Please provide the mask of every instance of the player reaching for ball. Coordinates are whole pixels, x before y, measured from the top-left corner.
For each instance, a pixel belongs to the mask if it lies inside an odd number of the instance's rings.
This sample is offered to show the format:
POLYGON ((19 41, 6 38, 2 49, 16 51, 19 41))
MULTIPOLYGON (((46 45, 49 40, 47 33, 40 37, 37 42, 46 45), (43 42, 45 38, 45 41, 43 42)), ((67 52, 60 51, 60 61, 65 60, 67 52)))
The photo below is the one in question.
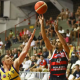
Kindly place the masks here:
POLYGON ((66 71, 68 62, 69 52, 70 51, 68 46, 67 45, 67 44, 62 36, 58 31, 58 21, 57 24, 53 23, 54 25, 55 31, 58 37, 56 40, 55 47, 52 45, 51 45, 49 40, 46 36, 45 30, 44 27, 44 17, 42 16, 43 17, 39 16, 39 21, 41 25, 41 31, 43 39, 48 50, 53 50, 53 53, 51 58, 50 59, 50 80, 67 80, 66 77, 66 71))
POLYGON ((23 61, 26 56, 27 53, 30 47, 30 45, 33 39, 35 32, 35 28, 28 42, 23 49, 19 57, 13 62, 12 58, 10 56, 6 55, 2 58, 3 68, 0 69, 1 76, 1 80, 20 80, 19 73, 19 69, 20 65, 23 61))

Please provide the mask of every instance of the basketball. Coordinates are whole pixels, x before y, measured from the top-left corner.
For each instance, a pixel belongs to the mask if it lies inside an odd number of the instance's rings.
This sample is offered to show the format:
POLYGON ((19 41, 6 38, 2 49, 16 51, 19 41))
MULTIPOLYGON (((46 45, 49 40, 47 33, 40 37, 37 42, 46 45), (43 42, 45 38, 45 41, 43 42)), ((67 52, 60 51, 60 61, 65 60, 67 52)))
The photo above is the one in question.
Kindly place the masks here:
POLYGON ((35 5, 35 11, 39 14, 44 14, 47 10, 47 4, 43 1, 38 1, 35 5))

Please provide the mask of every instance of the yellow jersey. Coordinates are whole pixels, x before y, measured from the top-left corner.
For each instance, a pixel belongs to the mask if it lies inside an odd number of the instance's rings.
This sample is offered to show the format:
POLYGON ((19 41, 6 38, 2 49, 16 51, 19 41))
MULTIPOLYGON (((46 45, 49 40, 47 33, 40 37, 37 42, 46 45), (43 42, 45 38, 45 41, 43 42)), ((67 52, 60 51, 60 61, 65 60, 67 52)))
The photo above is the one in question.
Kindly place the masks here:
POLYGON ((16 70, 13 65, 12 65, 9 71, 7 72, 5 72, 3 68, 0 69, 1 79, 2 80, 21 80, 19 76, 19 74, 16 70))

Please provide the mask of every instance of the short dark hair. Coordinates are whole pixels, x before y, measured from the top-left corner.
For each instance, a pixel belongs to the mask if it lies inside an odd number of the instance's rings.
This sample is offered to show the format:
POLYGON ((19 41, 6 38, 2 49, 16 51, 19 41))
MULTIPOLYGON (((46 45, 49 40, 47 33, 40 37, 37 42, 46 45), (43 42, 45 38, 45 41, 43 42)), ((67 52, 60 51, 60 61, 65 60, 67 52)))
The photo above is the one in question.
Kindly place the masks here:
POLYGON ((18 49, 17 51, 21 52, 22 51, 18 49))
POLYGON ((69 31, 69 29, 66 30, 69 31))
POLYGON ((36 55, 36 57, 40 58, 40 55, 36 55))
POLYGON ((12 31, 11 29, 10 31, 12 31))
POLYGON ((44 59, 44 56, 43 55, 40 55, 40 58, 42 56, 44 59))
POLYGON ((29 56, 24 57, 27 59, 29 59, 29 56))
POLYGON ((74 65, 77 66, 79 67, 79 64, 74 65))
POLYGON ((62 28, 62 26, 59 27, 62 28))

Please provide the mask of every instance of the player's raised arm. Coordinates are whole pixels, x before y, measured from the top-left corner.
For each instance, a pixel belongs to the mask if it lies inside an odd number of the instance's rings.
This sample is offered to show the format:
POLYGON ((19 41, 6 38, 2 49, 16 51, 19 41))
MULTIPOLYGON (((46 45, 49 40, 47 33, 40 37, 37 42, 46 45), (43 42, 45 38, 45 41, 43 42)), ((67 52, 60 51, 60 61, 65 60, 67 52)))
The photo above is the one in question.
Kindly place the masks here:
POLYGON ((27 45, 25 45, 25 47, 23 49, 19 57, 18 57, 18 59, 17 59, 14 62, 15 65, 19 66, 23 61, 26 56, 26 55, 30 47, 30 45, 33 39, 36 30, 34 29, 33 33, 32 34, 28 42, 27 45), (16 64, 15 64, 16 63, 16 64))
POLYGON ((41 25, 41 31, 43 39, 48 50, 50 50, 54 48, 51 44, 48 38, 47 38, 44 26, 44 17, 42 16, 43 17, 39 16, 39 21, 41 25))
POLYGON ((62 44, 64 49, 67 53, 68 58, 69 57, 69 53, 70 51, 68 46, 62 35, 58 32, 58 22, 57 24, 53 23, 55 28, 55 31, 59 39, 62 44))

